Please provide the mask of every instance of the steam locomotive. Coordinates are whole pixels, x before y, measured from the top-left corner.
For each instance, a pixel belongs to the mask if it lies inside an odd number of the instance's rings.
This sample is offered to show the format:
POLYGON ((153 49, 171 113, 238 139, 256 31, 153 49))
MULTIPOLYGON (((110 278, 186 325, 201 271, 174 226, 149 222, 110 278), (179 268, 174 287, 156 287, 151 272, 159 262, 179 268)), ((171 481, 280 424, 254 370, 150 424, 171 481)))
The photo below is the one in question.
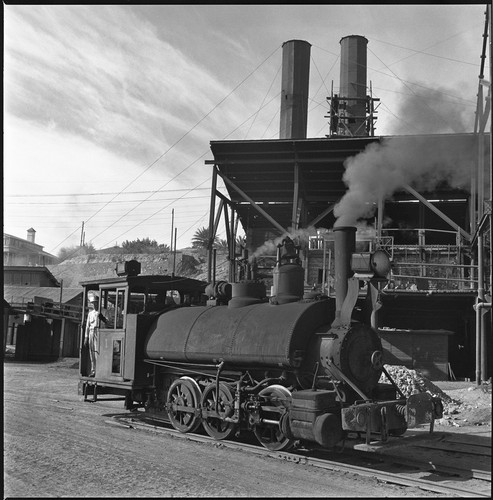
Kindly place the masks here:
POLYGON ((146 412, 154 417, 169 421, 174 428, 184 433, 202 430, 220 441, 245 431, 252 432, 263 446, 271 450, 286 450, 298 443, 331 448, 342 442, 350 432, 364 435, 368 443, 373 435, 385 441, 389 435, 401 435, 409 428, 429 422, 432 431, 434 419, 442 416, 442 401, 425 393, 405 397, 384 368, 381 341, 373 324, 378 305, 378 289, 391 267, 385 252, 355 253, 355 227, 335 227, 335 298, 304 291, 304 273, 299 256, 299 249, 288 236, 278 246, 277 263, 273 273, 273 286, 269 298, 263 283, 246 263, 242 281, 233 284, 222 281, 207 284, 193 279, 170 276, 140 275, 140 264, 133 260, 117 267, 117 277, 84 282, 85 297, 97 295, 101 319, 95 376, 89 376, 88 351, 81 341, 79 393, 95 401, 100 394, 116 394, 125 399, 125 409, 146 412), (383 372, 389 383, 379 383, 383 372))

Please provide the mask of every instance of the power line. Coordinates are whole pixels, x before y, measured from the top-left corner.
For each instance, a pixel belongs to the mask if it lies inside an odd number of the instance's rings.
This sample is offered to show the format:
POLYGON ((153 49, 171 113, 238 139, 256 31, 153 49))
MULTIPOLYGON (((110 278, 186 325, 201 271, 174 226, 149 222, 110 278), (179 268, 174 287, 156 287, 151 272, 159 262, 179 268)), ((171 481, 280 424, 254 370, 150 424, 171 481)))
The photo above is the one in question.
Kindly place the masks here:
MULTIPOLYGON (((107 203, 104 201, 97 201, 75 202, 38 202, 32 201, 30 202, 9 202, 9 205, 73 205, 82 205, 87 204, 94 205, 107 203)), ((151 200, 147 198, 141 200, 137 199, 129 200, 121 200, 113 201, 112 204, 117 204, 141 202, 148 201, 155 202, 173 200, 181 198, 158 198, 151 200)), ((209 196, 198 196, 194 197, 190 197, 189 199, 198 199, 209 198, 209 196)), ((186 191, 189 192, 190 190, 186 191)))
MULTIPOLYGON (((62 194, 58 193, 44 194, 36 194, 28 195, 24 194, 14 195, 6 195, 7 198, 16 198, 51 197, 62 197, 85 196, 101 196, 108 195, 121 194, 121 192, 100 192, 98 193, 66 193, 62 194)), ((124 195, 125 194, 144 194, 160 192, 168 192, 187 191, 190 189, 186 188, 176 188, 178 189, 156 190, 134 191, 125 191, 124 195)), ((197 190, 206 190, 209 188, 200 188, 197 190)))
MULTIPOLYGON (((155 160, 142 172, 131 181, 117 194, 102 207, 95 214, 89 218, 87 222, 93 218, 99 213, 118 196, 122 193, 132 184, 146 172, 170 151, 174 147, 186 137, 231 95, 254 73, 276 52, 278 51, 280 47, 276 47, 276 49, 267 57, 236 86, 207 113, 189 130, 182 136, 171 146, 155 160)), ((193 162, 160 188, 161 189, 170 182, 191 167, 196 162, 193 162)), ((126 215, 131 212, 127 212, 124 216, 120 217, 116 222, 126 215)), ((103 231, 96 236, 97 237, 105 231, 103 231)), ((107 227, 108 230, 113 224, 107 227)), ((140 202, 138 206, 144 202, 140 202)), ((58 248, 59 244, 54 249, 58 248)), ((153 195, 151 194, 148 198, 153 195)))
MULTIPOLYGON (((142 224, 154 216, 170 206, 171 204, 170 202, 169 204, 162 208, 134 226, 128 230, 121 234, 115 238, 111 238, 113 239, 118 239, 122 236, 126 234, 137 226, 142 224)), ((209 178, 206 179, 197 186, 198 187, 205 183, 209 181, 209 178)), ((111 243, 106 243, 106 244, 102 246, 104 247, 111 243)), ((98 236, 101 234, 103 233, 99 233, 98 236)), ((203 156, 206 154, 204 153, 205 154, 201 156, 203 156)), ((195 189, 194 187, 192 190, 195 189)))
POLYGON ((372 41, 396 47, 401 49, 408 50, 414 52, 414 54, 411 54, 399 60, 389 64, 388 66, 396 64, 413 56, 417 54, 421 54, 452 61, 453 62, 475 66, 478 64, 465 61, 455 59, 426 52, 425 51, 429 49, 447 41, 464 33, 469 31, 471 28, 467 29, 446 38, 426 47, 424 50, 418 50, 407 47, 404 47, 393 43, 380 40, 373 38, 371 39, 372 41))
MULTIPOLYGON (((419 97, 407 84, 408 83, 404 83, 404 80, 400 79, 391 68, 390 68, 370 49, 368 49, 371 53, 395 75, 395 77, 399 79, 410 91, 414 96, 419 97)), ((422 103, 433 113, 440 118, 445 121, 445 118, 441 115, 434 109, 426 104, 426 101, 422 103)), ((411 126, 415 129, 417 127, 411 126)))
POLYGON ((275 75, 271 82, 270 86, 265 95, 260 106, 257 111, 254 115, 254 118, 249 127, 244 137, 244 139, 246 139, 250 131, 253 126, 260 111, 263 107, 266 99, 273 85, 276 80, 282 65, 279 65, 275 75))

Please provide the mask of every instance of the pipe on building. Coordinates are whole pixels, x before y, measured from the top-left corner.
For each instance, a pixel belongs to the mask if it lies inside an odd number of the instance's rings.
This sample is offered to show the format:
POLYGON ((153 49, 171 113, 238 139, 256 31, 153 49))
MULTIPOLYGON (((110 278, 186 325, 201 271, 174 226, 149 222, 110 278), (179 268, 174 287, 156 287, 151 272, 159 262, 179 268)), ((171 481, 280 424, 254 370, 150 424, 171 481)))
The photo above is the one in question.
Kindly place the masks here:
POLYGON ((486 358, 487 354, 486 347, 486 338, 485 325, 483 319, 484 310, 488 309, 491 310, 491 303, 479 302, 473 306, 476 312, 476 385, 481 385, 481 381, 487 381, 487 369, 486 358))
POLYGON ((478 289, 477 302, 474 307, 476 314, 476 368, 475 372, 476 380, 476 385, 481 385, 482 381, 487 381, 487 360, 486 337, 486 326, 483 320, 484 310, 487 309, 491 309, 491 303, 485 302, 484 277, 483 241, 483 236, 481 231, 480 231, 477 238, 478 252, 478 289))
POLYGON ((283 51, 282 56, 282 81, 281 98, 280 121, 280 139, 305 139, 307 134, 308 100, 311 44, 302 40, 290 40, 282 44, 283 51))

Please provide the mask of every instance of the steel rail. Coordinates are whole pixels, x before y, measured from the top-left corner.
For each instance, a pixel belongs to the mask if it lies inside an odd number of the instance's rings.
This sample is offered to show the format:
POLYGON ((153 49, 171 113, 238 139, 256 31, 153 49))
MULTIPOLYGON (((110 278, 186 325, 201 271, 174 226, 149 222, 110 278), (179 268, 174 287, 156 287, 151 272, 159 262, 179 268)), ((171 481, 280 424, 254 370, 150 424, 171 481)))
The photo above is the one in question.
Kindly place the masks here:
MULTIPOLYGON (((218 447, 225 447, 236 450, 247 451, 259 455, 304 465, 308 465, 343 473, 347 472, 366 477, 375 478, 388 483, 411 487, 417 487, 424 490, 447 495, 452 494, 462 497, 491 498, 490 486, 488 484, 488 492, 477 492, 449 485, 439 485, 435 482, 417 478, 410 478, 405 475, 382 471, 371 468, 337 462, 332 460, 310 457, 306 455, 288 452, 272 451, 262 447, 245 443, 238 443, 227 440, 218 441, 208 436, 204 436, 192 433, 182 433, 172 428, 157 426, 152 424, 139 422, 139 415, 115 415, 113 420, 104 420, 111 425, 119 425, 128 429, 133 428, 171 435, 175 437, 203 443, 208 443, 218 447)), ((430 464, 415 462, 409 464, 421 468, 416 472, 424 472, 429 471, 435 473, 440 473, 440 467, 430 464)), ((390 457, 391 463, 399 463, 398 458, 390 457)))

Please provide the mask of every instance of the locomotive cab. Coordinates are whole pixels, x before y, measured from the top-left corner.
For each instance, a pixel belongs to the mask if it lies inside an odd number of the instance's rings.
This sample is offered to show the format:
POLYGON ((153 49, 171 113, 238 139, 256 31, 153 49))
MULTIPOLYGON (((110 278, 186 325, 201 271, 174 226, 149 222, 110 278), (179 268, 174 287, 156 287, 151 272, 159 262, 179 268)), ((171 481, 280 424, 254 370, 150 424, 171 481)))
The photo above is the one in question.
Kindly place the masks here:
POLYGON ((175 308, 201 304, 205 283, 195 280, 181 277, 153 275, 141 276, 132 271, 136 267, 128 266, 125 272, 117 265, 117 277, 88 281, 81 283, 84 288, 83 311, 83 319, 81 326, 79 368, 79 394, 83 394, 86 400, 92 393, 94 402, 98 395, 105 394, 119 395, 126 398, 126 406, 133 406, 135 401, 142 402, 146 389, 152 385, 152 366, 144 362, 144 341, 149 327, 162 312, 175 308), (90 318, 97 316, 90 333, 90 318))

